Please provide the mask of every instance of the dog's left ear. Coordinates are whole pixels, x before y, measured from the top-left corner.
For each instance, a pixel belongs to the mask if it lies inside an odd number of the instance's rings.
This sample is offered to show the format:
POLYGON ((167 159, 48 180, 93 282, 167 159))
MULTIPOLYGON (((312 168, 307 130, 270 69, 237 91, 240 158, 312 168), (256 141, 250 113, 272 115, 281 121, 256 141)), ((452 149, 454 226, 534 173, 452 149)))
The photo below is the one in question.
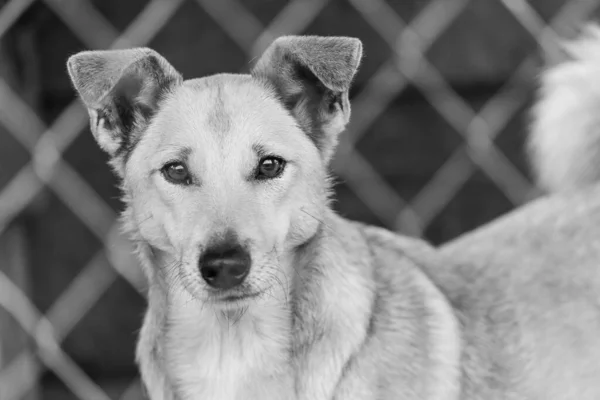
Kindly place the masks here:
POLYGON ((346 37, 291 36, 285 36, 277 39, 269 46, 252 71, 253 76, 267 80, 275 89, 286 107, 296 119, 299 125, 312 139, 326 162, 330 160, 338 140, 338 136, 344 129, 350 117, 350 106, 348 98, 348 92, 362 57, 362 44, 359 39, 346 37))

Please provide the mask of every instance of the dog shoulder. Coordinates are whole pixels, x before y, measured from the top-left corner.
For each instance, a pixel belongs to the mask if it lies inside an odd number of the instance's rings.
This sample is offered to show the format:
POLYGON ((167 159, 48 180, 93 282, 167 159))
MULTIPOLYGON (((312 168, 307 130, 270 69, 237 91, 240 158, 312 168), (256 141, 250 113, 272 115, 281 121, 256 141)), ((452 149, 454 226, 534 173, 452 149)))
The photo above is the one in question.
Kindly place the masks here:
MULTIPOLYGON (((425 395, 421 398, 434 399, 450 399, 457 398, 460 388, 460 375, 461 339, 459 322, 450 303, 430 272, 444 267, 435 249, 423 240, 402 236, 379 228, 364 226, 360 228, 364 234, 373 257, 377 290, 377 298, 372 329, 372 335, 384 338, 385 348, 380 349, 382 358, 395 357, 399 360, 405 357, 412 357, 416 362, 411 362, 411 375, 422 377, 422 382, 414 384, 413 389, 425 395), (390 332, 394 332, 394 337, 390 337, 390 332), (425 362, 418 362, 418 358, 425 362)), ((403 374, 396 369, 392 374, 403 374)), ((398 382, 406 377, 399 376, 398 382)))

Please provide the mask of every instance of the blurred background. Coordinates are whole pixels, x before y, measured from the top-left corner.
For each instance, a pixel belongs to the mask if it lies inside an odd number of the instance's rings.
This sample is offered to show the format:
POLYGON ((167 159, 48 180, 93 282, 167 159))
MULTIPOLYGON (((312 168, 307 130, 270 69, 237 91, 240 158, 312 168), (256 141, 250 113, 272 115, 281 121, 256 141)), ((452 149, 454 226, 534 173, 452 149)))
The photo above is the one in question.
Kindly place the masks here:
POLYGON ((141 399, 133 348, 144 310, 144 283, 127 241, 121 237, 115 223, 121 204, 116 180, 89 132, 87 115, 70 85, 65 68, 66 57, 80 50, 149 46, 160 52, 187 78, 222 72, 246 72, 272 39, 283 34, 349 35, 362 39, 366 55, 352 91, 353 115, 331 169, 338 178, 336 208, 343 216, 382 226, 440 244, 485 223, 538 196, 529 174, 523 145, 539 68, 563 58, 556 39, 573 37, 581 23, 598 15, 600 0, 61 0, 0 0, 0 400, 73 399, 141 399))

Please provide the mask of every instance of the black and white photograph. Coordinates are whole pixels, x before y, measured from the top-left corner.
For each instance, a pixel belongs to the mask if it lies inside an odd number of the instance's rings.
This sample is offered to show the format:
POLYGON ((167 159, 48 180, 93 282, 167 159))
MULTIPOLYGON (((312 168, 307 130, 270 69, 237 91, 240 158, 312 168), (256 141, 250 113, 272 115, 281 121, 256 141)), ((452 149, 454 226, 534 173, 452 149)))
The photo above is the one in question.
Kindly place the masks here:
POLYGON ((600 400, 600 0, 0 0, 0 400, 600 400))

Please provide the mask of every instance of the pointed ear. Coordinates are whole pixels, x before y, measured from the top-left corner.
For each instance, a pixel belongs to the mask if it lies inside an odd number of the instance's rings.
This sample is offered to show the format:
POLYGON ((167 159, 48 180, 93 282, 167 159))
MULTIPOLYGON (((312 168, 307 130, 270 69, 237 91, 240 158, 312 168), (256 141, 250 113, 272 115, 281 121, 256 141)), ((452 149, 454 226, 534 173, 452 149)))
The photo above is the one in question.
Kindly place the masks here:
POLYGON ((312 139, 321 153, 325 163, 329 161, 337 143, 338 136, 344 129, 350 117, 350 106, 348 98, 348 92, 362 57, 362 43, 358 39, 347 37, 285 36, 277 39, 269 46, 257 63, 251 74, 255 77, 265 79, 273 86, 283 102, 297 120, 299 125, 312 139))
POLYGON ((90 51, 81 52, 70 57, 67 62, 68 71, 73 84, 89 112, 91 130, 101 148, 111 156, 113 165, 118 170, 139 139, 142 133, 159 107, 161 99, 175 86, 182 82, 182 78, 165 59, 153 50, 146 48, 135 48, 124 50, 90 51))

